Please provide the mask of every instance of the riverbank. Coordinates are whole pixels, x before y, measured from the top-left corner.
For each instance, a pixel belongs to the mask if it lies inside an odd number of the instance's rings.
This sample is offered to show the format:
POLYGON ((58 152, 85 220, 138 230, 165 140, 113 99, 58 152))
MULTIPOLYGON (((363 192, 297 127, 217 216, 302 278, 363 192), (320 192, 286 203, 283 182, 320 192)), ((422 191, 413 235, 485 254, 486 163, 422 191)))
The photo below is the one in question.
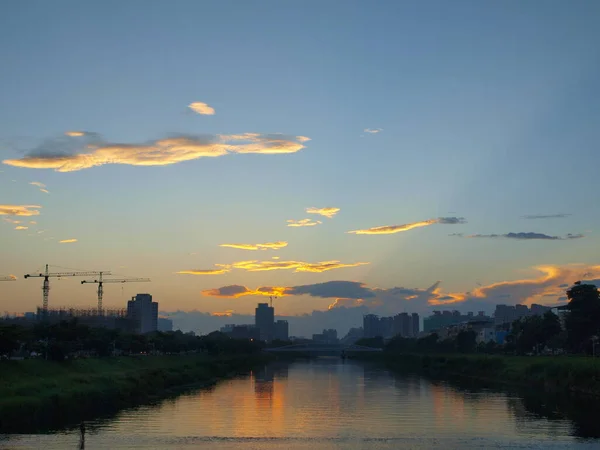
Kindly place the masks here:
POLYGON ((448 354, 441 355, 427 354, 397 354, 386 352, 369 358, 383 362, 393 370, 413 370, 422 371, 437 376, 447 375, 468 377, 498 383, 511 384, 517 386, 542 388, 548 390, 560 392, 570 392, 589 395, 600 396, 600 359, 574 356, 535 357, 494 355, 470 355, 448 354))
POLYGON ((269 356, 262 354, 247 356, 230 356, 212 357, 204 354, 181 356, 151 356, 80 359, 59 363, 40 360, 4 361, 0 363, 0 433, 28 431, 35 429, 45 429, 72 424, 99 414, 113 413, 122 408, 148 402, 162 395, 168 394, 169 389, 191 384, 199 387, 213 384, 221 379, 244 373, 269 360, 269 356))

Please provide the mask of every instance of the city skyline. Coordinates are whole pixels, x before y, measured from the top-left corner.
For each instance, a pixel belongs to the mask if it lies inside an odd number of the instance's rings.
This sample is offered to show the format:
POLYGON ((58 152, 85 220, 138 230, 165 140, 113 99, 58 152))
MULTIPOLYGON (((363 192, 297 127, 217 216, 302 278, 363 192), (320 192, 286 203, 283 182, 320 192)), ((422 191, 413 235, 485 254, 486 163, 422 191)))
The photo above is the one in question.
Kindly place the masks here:
MULTIPOLYGON (((23 280, 22 276, 48 264, 82 270, 110 270, 114 277, 148 277, 153 281, 142 289, 160 302, 161 312, 200 311, 219 317, 251 315, 256 305, 275 295, 280 316, 311 316, 315 311, 337 317, 366 311, 387 316, 403 312, 429 313, 436 308, 492 312, 496 304, 564 303, 564 290, 579 279, 600 285, 597 230, 600 216, 592 195, 599 187, 596 118, 600 107, 587 99, 600 95, 595 45, 600 35, 593 19, 597 4, 574 9, 558 2, 539 7, 512 2, 480 8, 469 2, 435 2, 440 18, 430 14, 430 6, 383 2, 375 8, 358 2, 335 2, 317 7, 272 3, 270 8, 184 2, 179 9, 155 2, 143 9, 130 4, 2 6, 0 44, 6 69, 0 91, 4 108, 0 108, 0 276, 16 275, 18 281, 0 283, 2 309, 11 313, 32 311, 41 304, 41 279, 23 280), (287 29, 289 16, 302 21, 310 32, 299 39, 287 29), (199 30, 193 17, 213 17, 199 30), (31 39, 30 28, 44 33, 44 40, 31 39), (101 33, 105 23, 111 23, 112 34, 101 33)), ((95 288, 80 285, 80 279, 51 280, 50 307, 95 305, 95 288)), ((122 306, 141 289, 136 284, 105 287, 105 307, 122 306)))

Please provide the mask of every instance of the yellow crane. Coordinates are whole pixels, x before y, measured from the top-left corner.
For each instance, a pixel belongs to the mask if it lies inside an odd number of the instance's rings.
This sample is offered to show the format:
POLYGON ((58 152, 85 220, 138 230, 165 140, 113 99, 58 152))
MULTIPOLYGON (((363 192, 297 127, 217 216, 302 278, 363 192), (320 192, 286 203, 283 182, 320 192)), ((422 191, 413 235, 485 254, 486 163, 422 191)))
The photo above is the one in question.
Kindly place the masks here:
POLYGON ((103 284, 108 283, 117 283, 140 282, 148 282, 152 281, 148 278, 119 278, 103 279, 103 275, 108 273, 106 272, 99 272, 99 279, 89 280, 82 280, 81 284, 91 283, 92 284, 98 284, 97 292, 98 304, 98 314, 102 316, 103 308, 102 304, 103 298, 103 284))
MULTIPOLYGON (((58 278, 67 277, 94 276, 101 274, 103 272, 91 271, 82 271, 60 272, 49 272, 49 265, 45 264, 45 273, 32 274, 28 274, 24 275, 24 279, 36 277, 40 277, 44 278, 42 290, 43 290, 43 312, 47 314, 48 308, 48 300, 50 287, 49 278, 54 277, 58 278)), ((104 272, 104 274, 110 274, 110 272, 104 272)))

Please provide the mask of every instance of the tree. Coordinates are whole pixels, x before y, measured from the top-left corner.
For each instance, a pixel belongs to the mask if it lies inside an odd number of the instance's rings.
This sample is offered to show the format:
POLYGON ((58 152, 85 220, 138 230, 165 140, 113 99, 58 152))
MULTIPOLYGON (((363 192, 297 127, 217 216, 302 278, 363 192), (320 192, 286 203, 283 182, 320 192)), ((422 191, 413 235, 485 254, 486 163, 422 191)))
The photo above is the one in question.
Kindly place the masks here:
POLYGON ((20 347, 20 340, 22 336, 21 330, 18 326, 14 325, 9 325, 7 326, 0 326, 0 357, 5 356, 10 358, 13 352, 17 351, 20 347))
POLYGON ((568 311, 565 318, 565 326, 567 333, 568 344, 571 350, 577 352, 591 352, 592 347, 591 338, 600 334, 600 293, 595 285, 577 283, 567 291, 567 295, 569 302, 566 308, 568 311))
POLYGON ((477 345, 476 340, 477 335, 475 331, 471 330, 461 330, 456 337, 456 347, 459 352, 464 353, 470 353, 475 351, 477 345))

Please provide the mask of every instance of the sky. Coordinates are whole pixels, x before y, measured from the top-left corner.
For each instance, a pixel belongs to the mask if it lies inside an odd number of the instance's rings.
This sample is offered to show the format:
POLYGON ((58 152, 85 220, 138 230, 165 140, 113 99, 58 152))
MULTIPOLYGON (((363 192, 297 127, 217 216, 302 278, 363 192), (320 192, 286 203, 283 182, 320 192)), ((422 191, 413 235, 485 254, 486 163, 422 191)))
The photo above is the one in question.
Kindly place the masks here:
MULTIPOLYGON (((0 254, 0 276, 16 275, 17 281, 0 283, 1 310, 14 313, 34 310, 41 302, 41 278, 22 279, 49 264, 54 272, 81 270, 111 271, 114 277, 149 277, 152 282, 105 285, 104 305, 119 308, 136 292, 151 292, 163 311, 199 311, 203 313, 251 314, 257 302, 276 294, 276 314, 295 315, 357 306, 378 313, 427 312, 433 309, 492 310, 495 303, 556 303, 564 300, 564 287, 579 279, 600 280, 598 223, 600 87, 600 3, 593 0, 530 2, 427 1, 423 2, 302 1, 127 1, 82 2, 60 1, 3 2, 0 6, 0 254)), ((80 278, 51 279, 50 307, 95 305, 95 285, 80 285, 80 278)))

